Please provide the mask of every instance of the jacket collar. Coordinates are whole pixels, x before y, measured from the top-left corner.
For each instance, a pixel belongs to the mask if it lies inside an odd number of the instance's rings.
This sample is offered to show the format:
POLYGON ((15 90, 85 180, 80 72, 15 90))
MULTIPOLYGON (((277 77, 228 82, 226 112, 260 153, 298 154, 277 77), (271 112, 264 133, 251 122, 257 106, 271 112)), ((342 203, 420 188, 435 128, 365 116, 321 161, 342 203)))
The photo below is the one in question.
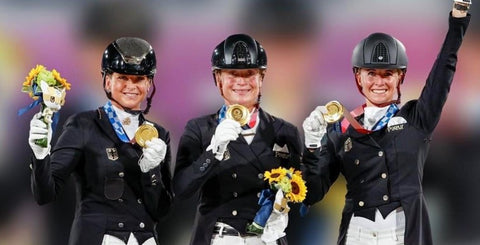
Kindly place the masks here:
MULTIPOLYGON (((111 139, 115 144, 119 144, 123 143, 116 135, 116 134, 110 122, 106 113, 103 108, 104 107, 99 107, 97 110, 97 114, 95 118, 95 121, 99 127, 100 127, 107 137, 111 139)), ((145 115, 141 114, 139 116, 139 121, 141 125, 145 120, 144 116, 145 115)))

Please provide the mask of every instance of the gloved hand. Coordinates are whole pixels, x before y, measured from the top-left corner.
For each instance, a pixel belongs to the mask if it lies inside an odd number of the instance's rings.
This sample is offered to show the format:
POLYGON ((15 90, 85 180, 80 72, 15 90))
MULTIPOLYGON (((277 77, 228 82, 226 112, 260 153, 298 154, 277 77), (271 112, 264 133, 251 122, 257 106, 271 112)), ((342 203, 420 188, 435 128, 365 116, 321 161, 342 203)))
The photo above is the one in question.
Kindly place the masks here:
POLYGON ((327 110, 325 106, 317 106, 311 113, 303 122, 303 126, 305 137, 305 144, 307 148, 319 148, 321 145, 321 140, 326 133, 327 123, 324 119, 323 114, 327 114, 327 110))
POLYGON ((242 130, 241 126, 238 122, 231 119, 226 119, 219 123, 216 129, 215 134, 212 136, 211 143, 207 150, 211 150, 215 154, 215 158, 221 161, 224 157, 224 154, 227 148, 228 143, 237 139, 242 130))
POLYGON ((275 196, 275 200, 273 205, 276 206, 281 207, 280 210, 274 208, 268 219, 263 232, 261 239, 267 244, 275 244, 278 239, 286 235, 285 230, 288 225, 288 212, 290 209, 284 200, 284 196, 282 190, 278 190, 275 196))
POLYGON ((167 150, 167 146, 165 142, 159 138, 155 138, 146 141, 142 156, 140 158, 138 163, 142 172, 145 173, 158 166, 164 160, 167 150))
POLYGON ((28 138, 29 144, 37 160, 41 160, 45 158, 50 152, 51 147, 50 143, 52 138, 52 128, 51 123, 45 123, 41 118, 43 113, 39 112, 40 113, 35 114, 30 122, 29 139, 28 138), (45 137, 47 140, 47 147, 41 147, 34 142, 39 139, 44 139, 45 137))
POLYGON ((456 18, 462 18, 466 16, 471 4, 472 4, 471 0, 454 0, 452 11, 452 16, 456 18))

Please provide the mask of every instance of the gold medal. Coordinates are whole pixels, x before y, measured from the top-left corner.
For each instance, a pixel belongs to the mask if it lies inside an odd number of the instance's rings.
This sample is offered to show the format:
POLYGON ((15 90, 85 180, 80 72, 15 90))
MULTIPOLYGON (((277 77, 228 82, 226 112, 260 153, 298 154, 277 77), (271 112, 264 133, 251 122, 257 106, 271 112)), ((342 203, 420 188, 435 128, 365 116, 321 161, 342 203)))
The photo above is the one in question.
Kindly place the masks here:
POLYGON ((150 123, 148 122, 146 122, 143 124, 136 130, 135 135, 135 139, 136 143, 142 147, 145 147, 145 142, 154 138, 158 138, 158 132, 156 128, 150 123))
POLYGON ((336 122, 342 118, 344 113, 344 109, 343 105, 339 104, 341 103, 337 101, 329 101, 325 106, 327 110, 327 114, 323 114, 324 120, 328 123, 332 123, 336 122))
POLYGON ((245 125, 249 120, 249 113, 248 109, 244 106, 237 104, 236 104, 229 106, 229 107, 226 113, 226 117, 229 119, 235 120, 235 121, 239 122, 241 126, 245 125))

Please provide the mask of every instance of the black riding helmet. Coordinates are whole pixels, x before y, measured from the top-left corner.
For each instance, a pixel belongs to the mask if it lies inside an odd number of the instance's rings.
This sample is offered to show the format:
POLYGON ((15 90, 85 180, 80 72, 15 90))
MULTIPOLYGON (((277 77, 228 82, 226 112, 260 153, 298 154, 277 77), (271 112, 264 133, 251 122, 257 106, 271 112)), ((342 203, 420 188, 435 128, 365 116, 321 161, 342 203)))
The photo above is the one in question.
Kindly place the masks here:
MULTIPOLYGON (((155 53, 151 45, 146 41, 140 38, 134 37, 122 37, 109 44, 103 54, 101 67, 102 69, 103 81, 103 85, 105 88, 105 76, 114 72, 132 75, 145 75, 152 79, 152 82, 156 71, 156 58, 155 53)), ((155 92, 155 83, 152 83, 153 87, 152 93, 147 99, 147 106, 143 113, 147 114, 150 108, 152 99, 155 92)), ((107 97, 112 100, 111 93, 105 90, 107 97)), ((123 108, 127 110, 129 108, 123 108)))
POLYGON ((389 69, 407 69, 408 61, 404 45, 397 39, 385 33, 373 33, 356 45, 353 51, 352 58, 352 66, 355 68, 366 68, 389 69))
MULTIPOLYGON (((213 51, 211 59, 214 85, 217 85, 216 80, 215 71, 221 69, 258 69, 265 70, 267 67, 267 58, 265 50, 258 41, 246 34, 235 34, 227 37, 225 40, 218 44, 213 51)), ((257 104, 259 106, 261 94, 259 94, 257 104)), ((261 75, 263 80, 264 73, 262 71, 261 75)))
MULTIPOLYGON (((390 35, 383 33, 373 33, 358 43, 354 48, 351 61, 352 62, 353 72, 356 73, 359 68, 389 69, 398 69, 402 70, 404 74, 406 73, 408 62, 405 46, 397 39, 390 35)), ((403 84, 404 77, 403 75, 397 87, 398 97, 396 103, 400 103, 400 99, 401 95, 400 90, 400 84, 403 84)), ((362 89, 357 81, 356 84, 361 94, 363 90, 362 89)))
POLYGON ((262 69, 267 69, 267 58, 266 53, 261 44, 251 37, 245 34, 235 34, 228 37, 218 45, 216 47, 213 51, 211 60, 212 66, 212 71, 220 69, 253 69, 257 68, 262 69))

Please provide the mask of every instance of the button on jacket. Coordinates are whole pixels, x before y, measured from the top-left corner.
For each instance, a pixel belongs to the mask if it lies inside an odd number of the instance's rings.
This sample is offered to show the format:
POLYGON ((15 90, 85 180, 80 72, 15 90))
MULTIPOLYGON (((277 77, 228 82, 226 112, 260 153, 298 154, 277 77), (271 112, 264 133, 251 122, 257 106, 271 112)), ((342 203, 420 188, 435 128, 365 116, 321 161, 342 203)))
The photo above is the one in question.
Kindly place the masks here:
POLYGON ((177 160, 173 182, 175 197, 180 199, 189 197, 199 191, 200 196, 191 244, 199 245, 210 244, 215 222, 220 221, 228 224, 244 234, 247 223, 252 221, 259 208, 258 201, 260 191, 268 187, 263 175, 264 171, 282 166, 286 168, 294 167, 299 170, 300 156, 302 149, 301 142, 297 128, 281 119, 272 116, 260 109, 259 113, 260 121, 253 140, 249 146, 241 134, 236 141, 231 141, 228 145, 224 161, 218 161, 212 152, 206 150, 218 124, 218 113, 195 119, 188 122, 180 141, 177 156, 177 160), (289 154, 281 154, 273 151, 275 144, 281 147, 287 146, 289 154))
POLYGON ((449 18, 449 29, 440 52, 427 79, 426 84, 418 100, 409 101, 399 110, 386 127, 370 134, 360 134, 353 127, 349 126, 345 133, 338 133, 330 126, 327 132, 326 142, 322 145, 321 149, 313 152, 305 151, 303 157, 308 190, 306 204, 312 204, 321 200, 341 172, 347 180, 347 190, 345 206, 343 211, 338 244, 344 244, 347 230, 352 214, 371 213, 377 208, 381 211, 384 216, 390 211, 401 205, 406 213, 405 243, 410 245, 419 244, 425 245, 432 244, 430 225, 422 187, 423 172, 425 160, 428 154, 428 149, 432 133, 438 122, 452 82, 457 60, 457 53, 470 19, 469 15, 465 18, 449 18))
MULTIPOLYGON (((62 132, 50 155, 43 160, 33 158, 32 183, 32 188, 35 199, 41 205, 55 200, 70 175, 75 178, 76 191, 76 211, 71 231, 69 245, 89 245, 100 244, 105 233, 121 238, 132 231, 140 242, 155 235, 155 226, 158 220, 168 212, 171 203, 169 167, 171 156, 169 144, 169 133, 159 125, 155 125, 160 137, 168 146, 166 157, 159 167, 153 169, 147 173, 142 173, 138 165, 138 160, 142 153, 142 149, 137 145, 122 142, 115 133, 102 107, 97 110, 80 113, 69 118, 65 124, 62 132)), ((143 115, 140 115, 140 123, 144 121, 143 115)))

